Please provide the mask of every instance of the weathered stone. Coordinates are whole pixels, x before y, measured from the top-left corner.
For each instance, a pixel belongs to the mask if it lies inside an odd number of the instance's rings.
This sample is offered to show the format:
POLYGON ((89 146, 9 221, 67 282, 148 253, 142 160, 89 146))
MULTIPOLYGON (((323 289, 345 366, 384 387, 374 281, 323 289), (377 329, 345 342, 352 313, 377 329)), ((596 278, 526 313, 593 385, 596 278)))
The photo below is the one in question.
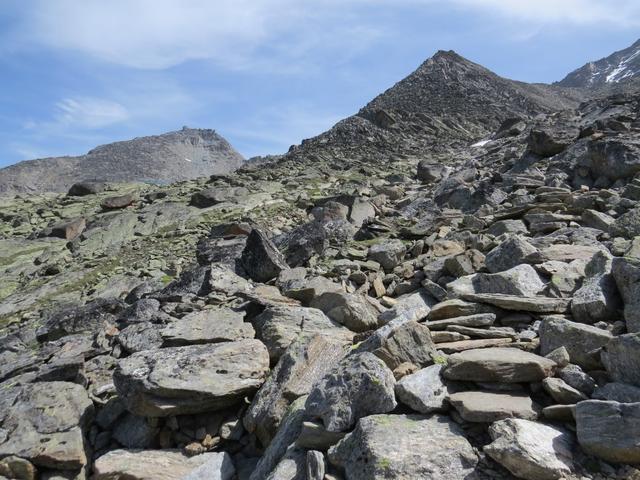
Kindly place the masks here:
POLYGON ((5 387, 0 397, 0 457, 16 456, 27 460, 36 466, 60 470, 72 470, 82 468, 87 462, 83 432, 93 413, 93 405, 86 392, 80 385, 64 382, 41 382, 17 387, 5 387))
POLYGON ((449 401, 463 419, 470 422, 489 423, 508 418, 520 418, 530 420, 534 420, 538 418, 539 408, 528 395, 517 393, 502 393, 483 391, 468 391, 454 393, 449 396, 449 401))
POLYGON ((640 463, 640 403, 631 403, 625 404, 611 401, 589 400, 577 404, 576 411, 576 421, 578 442, 584 451, 610 462, 634 464, 640 463))
POLYGON ((544 287, 544 284, 534 269, 529 265, 523 264, 501 272, 493 274, 488 274, 480 273, 468 276, 462 277, 448 284, 447 288, 452 296, 461 297, 472 294, 491 294, 514 295, 526 297, 536 296, 544 287))
POLYGON ((381 243, 373 245, 369 248, 368 255, 369 258, 379 263, 385 270, 390 271, 395 267, 402 262, 406 251, 406 248, 403 242, 399 240, 388 240, 381 243))
POLYGON ((509 338, 495 338, 491 339, 463 340, 458 341, 446 342, 437 344, 438 350, 448 354, 463 352, 469 350, 484 349, 504 346, 513 343, 513 340, 509 338))
POLYGON ((610 254, 600 250, 587 265, 585 270, 586 276, 582 287, 574 293, 571 308, 572 313, 576 321, 592 324, 601 321, 610 321, 615 318, 620 302, 614 278, 611 274, 612 258, 610 254))
POLYGON ((106 187, 106 184, 102 182, 80 182, 72 185, 67 194, 69 196, 85 196, 100 193, 104 191, 106 187))
POLYGON ((267 282, 277 277, 281 271, 289 268, 284 258, 269 238, 258 229, 253 229, 251 233, 248 237, 246 245, 241 257, 242 264, 249 276, 254 280, 258 282, 267 282))
POLYGON ((180 346, 196 344, 215 343, 240 340, 253 338, 255 334, 252 324, 244 321, 244 314, 225 308, 214 308, 191 313, 179 319, 173 319, 159 330, 165 346, 180 346))
POLYGON ((634 208, 616 219, 609 227, 609 232, 612 236, 630 239, 640 235, 640 208, 634 208))
POLYGON ((433 321, 451 318, 487 313, 494 313, 495 308, 479 303, 468 302, 460 299, 450 299, 438 303, 432 307, 427 317, 427 321, 433 321))
POLYGON ((441 376, 442 365, 433 365, 402 378, 395 386, 395 392, 398 399, 403 403, 417 412, 426 414, 447 409, 446 402, 449 394, 449 390, 446 384, 442 381, 441 376))
POLYGON ((487 303, 506 310, 511 310, 541 313, 564 313, 570 308, 571 299, 542 297, 527 297, 511 295, 491 294, 465 294, 463 298, 474 302, 487 303))
POLYGON ((614 277, 619 291, 624 301, 624 316, 627 326, 627 330, 633 333, 640 332, 640 260, 628 258, 614 258, 612 264, 612 273, 614 277))
POLYGON ((326 292, 313 300, 309 306, 320 309, 331 319, 355 332, 361 332, 377 328, 379 323, 378 318, 379 311, 373 305, 365 296, 357 294, 351 294, 340 292, 326 292))
POLYGON ((518 477, 528 480, 556 480, 571 474, 574 466, 572 450, 574 445, 574 439, 572 434, 566 430, 522 419, 506 419, 495 423, 488 429, 493 442, 485 446, 483 451, 518 477))
POLYGON ((80 217, 55 224, 42 231, 39 236, 46 237, 54 237, 66 240, 73 240, 79 236, 86 228, 86 221, 84 218, 80 217))
POLYGON ((558 371, 557 376, 567 383, 569 385, 579 391, 589 395, 592 393, 596 386, 595 380, 581 369, 578 365, 570 364, 558 371))
POLYGON ((596 388, 592 394, 592 399, 606 400, 624 403, 640 403, 640 387, 637 387, 623 383, 616 382, 612 382, 596 388))
POLYGON ((492 273, 501 272, 515 267, 525 262, 527 257, 537 254, 537 249, 521 237, 514 236, 501 243, 487 254, 485 259, 485 263, 488 269, 492 273))
POLYGON ((514 220, 508 220, 502 220, 493 222, 487 230, 487 233, 496 237, 505 234, 527 234, 528 230, 524 222, 518 219, 514 220))
POLYGON ((159 348, 163 345, 163 340, 158 326, 149 322, 144 322, 140 323, 135 323, 123 329, 118 335, 117 340, 118 344, 122 346, 126 352, 131 353, 159 348))
POLYGON ((326 463, 324 456, 322 452, 316 451, 307 451, 306 474, 306 480, 324 480, 325 477, 326 463))
POLYGON ((178 451, 174 450, 113 450, 98 458, 94 465, 94 480, 126 479, 135 480, 156 480, 160 478, 168 480, 230 480, 235 472, 230 456, 226 453, 205 453, 197 456, 189 457, 178 451), (206 472, 207 476, 203 476, 206 472))
POLYGON ((0 460, 0 476, 8 479, 27 480, 37 480, 38 476, 38 473, 35 466, 29 461, 19 457, 13 456, 9 456, 0 460))
POLYGON ((309 395, 306 405, 307 413, 317 418, 321 418, 327 430, 336 432, 348 430, 362 417, 379 413, 385 413, 393 410, 396 406, 394 391, 395 381, 392 373, 381 360, 370 353, 365 352, 348 356, 344 359, 314 387, 309 395))
POLYGON ((572 362, 588 370, 598 369, 600 367, 599 350, 608 343, 612 336, 610 332, 591 326, 569 321, 561 317, 548 316, 544 319, 539 330, 541 354, 545 355, 562 346, 567 349, 572 362))
POLYGON ((361 419, 355 430, 329 451, 329 462, 345 470, 348 480, 363 480, 377 478, 413 479, 430 478, 441 480, 459 480, 472 474, 478 462, 477 456, 460 428, 445 416, 435 415, 428 417, 417 415, 375 415, 361 419))
POLYGON ((121 209, 131 205, 136 199, 135 195, 129 194, 124 195, 109 197, 105 198, 101 203, 101 207, 105 210, 121 209))
POLYGON ((543 387, 548 394, 559 404, 574 404, 581 401, 587 400, 588 398, 585 394, 572 387, 559 378, 545 378, 543 381, 543 387))
POLYGON ((339 338, 346 342, 352 340, 353 334, 346 328, 330 319, 320 310, 313 308, 281 306, 269 306, 252 321, 256 329, 258 338, 266 345, 272 362, 276 362, 294 340, 299 339, 308 339, 319 333, 332 337, 339 338))
POLYGON ((291 344, 253 400, 243 419, 244 426, 250 432, 255 432, 263 445, 268 445, 275 434, 280 423, 290 405, 293 400, 309 393, 313 385, 317 382, 341 360, 347 350, 343 341, 322 335, 317 335, 310 339, 298 339, 291 344))
POLYGON ((555 362, 537 355, 517 349, 509 348, 485 348, 487 349, 470 350, 452 355, 448 359, 448 363, 444 373, 445 377, 454 380, 460 380, 482 382, 518 383, 539 381, 551 375, 556 367, 555 362))
POLYGON ((300 434, 295 443, 299 447, 307 449, 313 449, 325 451, 330 447, 338 443, 347 434, 342 432, 331 432, 326 430, 320 423, 314 422, 308 422, 303 422, 300 434))
POLYGON ((159 350, 138 352, 120 361, 114 375, 114 382, 119 394, 127 407, 132 413, 143 416, 165 416, 181 414, 191 414, 225 408, 238 402, 246 395, 255 392, 264 381, 269 367, 268 350, 259 340, 243 340, 243 341, 169 348, 159 350))
POLYGON ((448 173, 447 168, 443 164, 435 162, 431 160, 421 160, 418 165, 417 170, 417 175, 418 179, 425 183, 433 183, 438 181, 446 177, 448 173))
POLYGON ((459 317, 455 317, 441 320, 429 321, 426 323, 430 330, 440 330, 452 326, 481 327, 488 327, 494 324, 496 319, 496 315, 491 313, 487 313, 485 314, 479 314, 459 317))
POLYGON ((221 203, 237 201, 238 197, 244 196, 249 193, 247 189, 242 187, 218 187, 204 190, 193 194, 190 201, 190 204, 199 208, 207 208, 221 203))
POLYGON ((416 322, 412 321, 400 325, 390 330, 389 334, 385 338, 381 340, 381 346, 372 352, 386 363, 389 369, 393 370, 403 363, 411 363, 419 367, 424 367, 433 363, 433 358, 436 353, 435 347, 428 327, 416 322))
POLYGON ((640 387, 640 333, 634 333, 613 337, 604 347, 601 355, 602 361, 610 377, 613 381, 631 384, 640 387))
POLYGON ((332 281, 324 277, 319 276, 308 279, 305 279, 296 281, 281 287, 285 295, 291 298, 301 301, 304 305, 308 305, 316 298, 326 292, 340 292, 344 290, 341 285, 332 281))
POLYGON ((156 436, 160 432, 158 428, 152 426, 144 417, 128 414, 126 414, 118 420, 113 430, 113 438, 119 442, 124 448, 133 448, 142 449, 152 447, 156 436))

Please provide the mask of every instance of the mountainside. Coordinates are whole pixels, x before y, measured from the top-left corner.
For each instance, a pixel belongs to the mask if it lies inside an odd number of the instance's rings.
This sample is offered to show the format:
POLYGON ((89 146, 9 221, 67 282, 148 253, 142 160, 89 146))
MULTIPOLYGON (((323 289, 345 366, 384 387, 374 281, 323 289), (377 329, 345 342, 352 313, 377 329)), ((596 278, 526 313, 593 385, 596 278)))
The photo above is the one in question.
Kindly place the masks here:
POLYGON ((450 52, 443 52, 350 118, 279 158, 259 157, 232 172, 163 185, 85 182, 66 193, 29 194, 0 199, 0 478, 99 480, 391 480, 636 480, 640 474, 640 90, 576 92, 558 87, 532 86, 504 80, 450 52))
POLYGON ((564 79, 555 85, 566 87, 579 87, 586 88, 607 86, 640 78, 640 39, 631 46, 623 50, 616 52, 605 58, 589 63, 567 75, 564 79))
POLYGON ((215 174, 227 173, 241 166, 244 159, 226 140, 212 130, 190 129, 186 127, 179 131, 100 146, 81 156, 48 158, 26 161, 0 169, 0 194, 39 192, 63 192, 76 182, 88 180, 114 182, 131 182, 138 181, 151 183, 164 184, 215 174))
POLYGON ((539 84, 528 84, 505 79, 451 51, 440 51, 421 65, 416 71, 373 100, 355 115, 340 122, 330 130, 314 138, 304 141, 287 155, 287 159, 301 159, 317 156, 329 159, 333 157, 366 161, 387 161, 395 156, 421 156, 446 151, 451 147, 466 145, 473 140, 479 140, 498 127, 504 120, 515 117, 525 119, 539 114, 575 107, 585 98, 580 91, 539 84))

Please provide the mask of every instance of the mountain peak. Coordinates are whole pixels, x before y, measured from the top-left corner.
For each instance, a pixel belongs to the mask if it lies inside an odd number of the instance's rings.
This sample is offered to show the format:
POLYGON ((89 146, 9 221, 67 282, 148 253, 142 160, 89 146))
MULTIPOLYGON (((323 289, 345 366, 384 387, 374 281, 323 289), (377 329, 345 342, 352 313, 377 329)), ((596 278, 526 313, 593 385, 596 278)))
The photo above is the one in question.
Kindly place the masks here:
POLYGON ((565 87, 598 87, 626 82, 636 78, 640 78, 640 39, 626 49, 615 52, 607 57, 594 61, 588 63, 582 67, 572 72, 556 84, 565 87))

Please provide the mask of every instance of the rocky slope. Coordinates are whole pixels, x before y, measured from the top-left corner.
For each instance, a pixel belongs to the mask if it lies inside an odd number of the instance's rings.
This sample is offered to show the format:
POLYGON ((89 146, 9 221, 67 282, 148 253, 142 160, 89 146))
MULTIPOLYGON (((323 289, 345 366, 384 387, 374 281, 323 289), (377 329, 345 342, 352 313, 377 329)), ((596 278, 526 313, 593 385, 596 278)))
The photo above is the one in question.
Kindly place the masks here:
POLYGON ((190 129, 186 127, 179 131, 100 146, 79 157, 68 157, 48 158, 26 161, 0 169, 0 195, 20 193, 66 192, 75 182, 89 180, 115 182, 141 182, 164 184, 215 174, 230 172, 242 165, 244 159, 226 140, 212 130, 190 129))
MULTIPOLYGON (((402 83, 341 126, 301 146, 275 162, 248 165, 233 173, 168 185, 83 183, 64 194, 9 197, 1 203, 0 288, 0 478, 313 480, 416 479, 460 480, 640 479, 640 335, 640 91, 568 103, 569 109, 555 110, 514 89, 508 96, 519 99, 505 114, 482 119, 482 98, 471 100, 468 74, 451 97, 452 111, 436 111, 437 98, 412 109, 411 88, 402 83), (439 147, 418 149, 439 137, 408 128, 428 108, 443 122, 439 147), (394 114, 396 125, 376 126, 366 115, 381 109, 394 114), (458 107, 471 118, 446 123, 458 107)), ((448 54, 439 54, 415 80, 445 71, 440 62, 483 77, 487 113, 501 97, 491 74, 448 54)))
POLYGON ((640 39, 631 46, 597 61, 591 62, 576 70, 567 75, 563 80, 556 84, 565 87, 584 87, 589 88, 607 86, 640 78, 640 39))

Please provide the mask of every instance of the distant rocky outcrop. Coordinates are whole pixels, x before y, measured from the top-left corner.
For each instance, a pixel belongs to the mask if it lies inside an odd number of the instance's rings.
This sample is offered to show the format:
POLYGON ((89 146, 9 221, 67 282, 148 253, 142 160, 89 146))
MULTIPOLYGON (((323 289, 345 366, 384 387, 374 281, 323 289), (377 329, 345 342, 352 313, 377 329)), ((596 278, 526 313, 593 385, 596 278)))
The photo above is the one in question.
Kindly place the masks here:
POLYGON ((185 127, 182 130, 99 146, 82 156, 46 158, 21 162, 15 165, 0 169, 0 194, 40 192, 66 192, 75 182, 93 180, 107 182, 132 182, 137 181, 155 184, 166 184, 214 174, 221 174, 231 172, 243 164, 244 159, 227 141, 213 130, 193 129, 185 127))

